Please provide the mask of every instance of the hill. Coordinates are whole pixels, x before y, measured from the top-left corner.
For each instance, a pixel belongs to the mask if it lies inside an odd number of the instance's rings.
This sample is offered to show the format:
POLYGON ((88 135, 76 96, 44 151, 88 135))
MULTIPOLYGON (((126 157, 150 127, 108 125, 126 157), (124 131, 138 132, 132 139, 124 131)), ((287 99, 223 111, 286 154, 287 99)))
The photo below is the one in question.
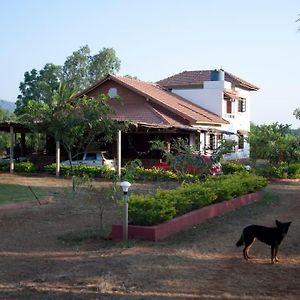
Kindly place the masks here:
POLYGON ((11 102, 6 100, 0 99, 0 108, 2 108, 11 112, 14 112, 15 108, 15 103, 11 102))

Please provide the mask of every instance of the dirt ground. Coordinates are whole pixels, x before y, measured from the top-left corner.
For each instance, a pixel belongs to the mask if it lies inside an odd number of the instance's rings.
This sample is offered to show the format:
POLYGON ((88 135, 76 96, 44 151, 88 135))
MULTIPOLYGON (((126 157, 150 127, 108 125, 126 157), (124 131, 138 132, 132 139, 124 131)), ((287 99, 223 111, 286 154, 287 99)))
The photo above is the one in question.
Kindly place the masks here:
MULTIPOLYGON (((292 184, 270 184, 265 191, 268 196, 262 201, 248 205, 228 214, 210 220, 158 243, 142 241, 114 242, 107 240, 87 240, 83 242, 72 242, 66 237, 79 234, 85 230, 95 228, 98 221, 95 208, 84 200, 59 197, 55 203, 29 209, 0 213, 0 299, 162 299, 300 299, 300 247, 299 243, 300 223, 300 183, 292 184), (249 252, 254 258, 250 261, 245 261, 242 257, 242 249, 235 246, 243 227, 250 224, 273 226, 275 219, 292 222, 289 233, 281 245, 279 252, 280 263, 274 265, 270 264, 270 247, 257 241, 249 252)), ((0 174, 0 182, 41 186, 62 186, 67 190, 71 185, 69 180, 50 177, 27 177, 5 174, 0 174)), ((107 204, 105 215, 106 226, 120 219, 120 211, 115 205, 107 204)), ((137 183, 132 190, 147 192, 152 189, 151 185, 137 183)))

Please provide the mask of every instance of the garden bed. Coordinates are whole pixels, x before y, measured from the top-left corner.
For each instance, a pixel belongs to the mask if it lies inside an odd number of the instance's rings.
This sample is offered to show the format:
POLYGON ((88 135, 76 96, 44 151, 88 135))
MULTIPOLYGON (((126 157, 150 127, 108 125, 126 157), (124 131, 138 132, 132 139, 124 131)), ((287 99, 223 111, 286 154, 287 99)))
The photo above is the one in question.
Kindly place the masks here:
MULTIPOLYGON (((259 200, 262 196, 264 192, 258 191, 259 192, 252 193, 235 198, 231 200, 213 204, 196 210, 175 218, 171 220, 158 225, 152 226, 128 225, 128 239, 141 239, 145 240, 156 241, 161 240, 171 235, 181 231, 206 220, 220 215, 252 202, 259 200)), ((121 240, 123 237, 123 226, 120 224, 113 224, 112 227, 112 231, 109 237, 113 240, 121 240)))

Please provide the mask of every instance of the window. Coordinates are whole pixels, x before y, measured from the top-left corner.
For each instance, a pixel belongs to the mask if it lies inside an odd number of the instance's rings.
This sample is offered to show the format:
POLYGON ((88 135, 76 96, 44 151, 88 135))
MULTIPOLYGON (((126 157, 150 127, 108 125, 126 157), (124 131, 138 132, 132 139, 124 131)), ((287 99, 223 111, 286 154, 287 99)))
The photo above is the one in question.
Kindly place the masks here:
POLYGON ((96 153, 87 153, 86 156, 86 160, 90 161, 98 159, 97 158, 96 153))
POLYGON ((244 149, 244 136, 243 135, 239 135, 238 140, 238 149, 244 149))
POLYGON ((117 88, 110 88, 108 92, 108 93, 109 98, 113 99, 111 98, 115 98, 119 95, 118 94, 117 88))
POLYGON ((229 100, 227 100, 227 105, 226 112, 230 114, 232 113, 232 102, 229 100))
POLYGON ((246 112, 246 99, 242 98, 240 98, 238 102, 238 112, 246 112))

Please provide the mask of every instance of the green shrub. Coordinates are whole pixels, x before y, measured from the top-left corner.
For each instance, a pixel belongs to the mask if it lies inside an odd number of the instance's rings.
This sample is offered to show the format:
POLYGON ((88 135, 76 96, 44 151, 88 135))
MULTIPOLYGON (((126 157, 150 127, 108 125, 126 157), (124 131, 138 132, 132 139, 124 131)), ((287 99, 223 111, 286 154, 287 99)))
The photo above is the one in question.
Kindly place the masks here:
POLYGON ((179 193, 182 199, 189 199, 189 205, 185 211, 184 213, 184 208, 180 213, 179 207, 180 201, 177 200, 176 206, 177 212, 178 210, 178 215, 180 215, 189 211, 203 207, 208 205, 213 202, 217 199, 217 197, 215 193, 212 189, 206 187, 202 184, 197 183, 195 184, 187 184, 180 188, 179 193))
MULTIPOLYGON (((112 170, 111 170, 109 166, 98 166, 78 165, 74 166, 66 165, 61 165, 60 168, 60 174, 66 176, 74 176, 72 175, 79 176, 87 175, 90 177, 99 177, 103 178, 110 179, 114 178, 116 176, 116 172, 112 170)), ((44 167, 44 169, 47 173, 54 174, 56 173, 56 164, 52 164, 44 167)))
POLYGON ((290 164, 288 168, 288 177, 290 178, 299 179, 300 177, 300 163, 292 163, 294 164, 290 164))
MULTIPOLYGON (((15 162, 14 165, 14 171, 17 172, 32 173, 37 171, 37 167, 31 162, 15 162)), ((0 171, 9 171, 10 169, 10 164, 6 162, 4 163, 0 163, 0 171)))
POLYGON ((0 171, 9 171, 10 169, 10 164, 5 162, 6 163, 1 162, 0 165, 0 171))
POLYGON ((176 211, 172 203, 165 201, 160 200, 154 196, 132 195, 129 200, 129 210, 128 208, 130 223, 141 225, 147 225, 149 226, 161 223, 172 219, 176 215, 176 211))
POLYGON ((174 172, 157 169, 146 169, 142 167, 138 167, 135 171, 135 179, 137 180, 141 180, 164 181, 174 181, 178 180, 178 177, 174 172))
POLYGON ((245 171, 245 166, 243 164, 234 162, 227 161, 223 161, 221 162, 223 174, 225 175, 229 174, 233 174, 237 172, 241 172, 245 171))
POLYGON ((129 197, 129 218, 134 225, 155 225, 184 214, 188 212, 208 205, 212 203, 231 199, 235 197, 259 190, 267 185, 267 181, 265 178, 246 172, 245 172, 215 177, 209 177, 207 181, 203 183, 195 183, 185 184, 174 190, 159 190, 153 195, 134 195, 129 197))
POLYGON ((273 165, 269 164, 258 166, 255 169, 255 173, 261 176, 263 176, 269 178, 286 178, 290 177, 289 171, 289 167, 287 163, 282 163, 278 165, 273 165))
POLYGON ((14 169, 16 172, 33 173, 37 171, 37 167, 31 162, 18 162, 20 163, 15 163, 14 169))

